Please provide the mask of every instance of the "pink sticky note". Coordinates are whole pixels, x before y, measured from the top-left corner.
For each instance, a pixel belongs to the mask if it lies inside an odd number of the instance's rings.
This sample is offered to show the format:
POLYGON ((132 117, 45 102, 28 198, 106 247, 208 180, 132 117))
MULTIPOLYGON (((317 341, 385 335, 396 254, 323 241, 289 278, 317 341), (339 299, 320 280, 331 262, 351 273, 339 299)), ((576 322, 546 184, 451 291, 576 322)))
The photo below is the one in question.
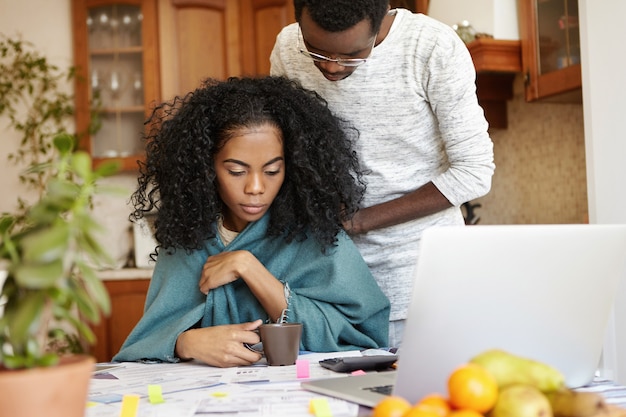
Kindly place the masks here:
POLYGON ((297 378, 309 378, 310 375, 309 370, 309 361, 307 360, 302 360, 298 359, 300 360, 296 360, 296 372, 297 378))
POLYGON ((351 375, 365 375, 366 373, 365 371, 361 370, 357 370, 352 372, 351 371, 351 375))

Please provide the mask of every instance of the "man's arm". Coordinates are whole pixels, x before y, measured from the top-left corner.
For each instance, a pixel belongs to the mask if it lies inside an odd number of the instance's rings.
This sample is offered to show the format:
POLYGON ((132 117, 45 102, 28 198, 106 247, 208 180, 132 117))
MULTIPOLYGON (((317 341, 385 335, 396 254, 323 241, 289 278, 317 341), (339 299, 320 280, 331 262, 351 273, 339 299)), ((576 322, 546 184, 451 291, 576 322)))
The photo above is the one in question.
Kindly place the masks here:
POLYGON ((348 233, 353 235, 365 233, 372 230, 391 226, 403 223, 423 217, 443 210, 453 206, 431 181, 418 189, 401 197, 376 205, 365 208, 358 211, 351 220, 344 222, 344 227, 348 233))

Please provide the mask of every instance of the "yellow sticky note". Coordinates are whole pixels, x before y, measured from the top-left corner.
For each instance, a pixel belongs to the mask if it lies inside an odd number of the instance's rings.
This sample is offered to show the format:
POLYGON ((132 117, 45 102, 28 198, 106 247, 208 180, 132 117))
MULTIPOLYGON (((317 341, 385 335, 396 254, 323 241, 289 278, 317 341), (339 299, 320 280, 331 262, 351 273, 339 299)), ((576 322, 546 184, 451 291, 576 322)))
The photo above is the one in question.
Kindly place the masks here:
POLYGON ((332 413, 329 405, 327 399, 323 398, 315 398, 310 400, 309 407, 309 413, 317 417, 332 417, 332 413))
POLYGON ((137 395, 132 395, 128 394, 123 396, 122 401, 122 406, 121 410, 120 417, 136 417, 137 415, 138 408, 140 397, 137 395))
POLYGON ((157 404, 165 402, 162 395, 162 389, 160 385, 148 385, 148 389, 149 401, 152 404, 157 404))
POLYGON ((211 396, 219 398, 223 397, 227 397, 228 395, 228 393, 224 392, 215 392, 211 394, 211 396))

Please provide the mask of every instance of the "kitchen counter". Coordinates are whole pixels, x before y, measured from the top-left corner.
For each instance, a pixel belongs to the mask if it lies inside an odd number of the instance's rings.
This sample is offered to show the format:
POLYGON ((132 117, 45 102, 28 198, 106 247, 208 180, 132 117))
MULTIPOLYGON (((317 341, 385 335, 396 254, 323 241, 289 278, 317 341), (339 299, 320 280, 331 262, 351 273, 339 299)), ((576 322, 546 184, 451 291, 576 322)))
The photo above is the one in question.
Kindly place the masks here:
POLYGON ((97 272, 97 274, 100 279, 105 281, 122 280, 149 279, 151 278, 153 272, 153 268, 121 268, 123 269, 118 269, 102 270, 97 272))

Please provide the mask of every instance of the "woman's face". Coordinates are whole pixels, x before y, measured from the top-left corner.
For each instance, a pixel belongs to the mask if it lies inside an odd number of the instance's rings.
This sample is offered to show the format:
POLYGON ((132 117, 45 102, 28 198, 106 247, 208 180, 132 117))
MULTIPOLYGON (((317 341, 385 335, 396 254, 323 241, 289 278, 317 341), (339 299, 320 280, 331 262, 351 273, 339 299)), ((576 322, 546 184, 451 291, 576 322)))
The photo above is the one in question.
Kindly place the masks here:
POLYGON ((285 173, 285 166, 282 136, 278 128, 268 124, 264 124, 250 128, 243 128, 234 132, 214 158, 218 192, 224 204, 223 215, 225 227, 230 230, 240 232, 251 222, 260 219, 268 210, 283 184, 285 173))

